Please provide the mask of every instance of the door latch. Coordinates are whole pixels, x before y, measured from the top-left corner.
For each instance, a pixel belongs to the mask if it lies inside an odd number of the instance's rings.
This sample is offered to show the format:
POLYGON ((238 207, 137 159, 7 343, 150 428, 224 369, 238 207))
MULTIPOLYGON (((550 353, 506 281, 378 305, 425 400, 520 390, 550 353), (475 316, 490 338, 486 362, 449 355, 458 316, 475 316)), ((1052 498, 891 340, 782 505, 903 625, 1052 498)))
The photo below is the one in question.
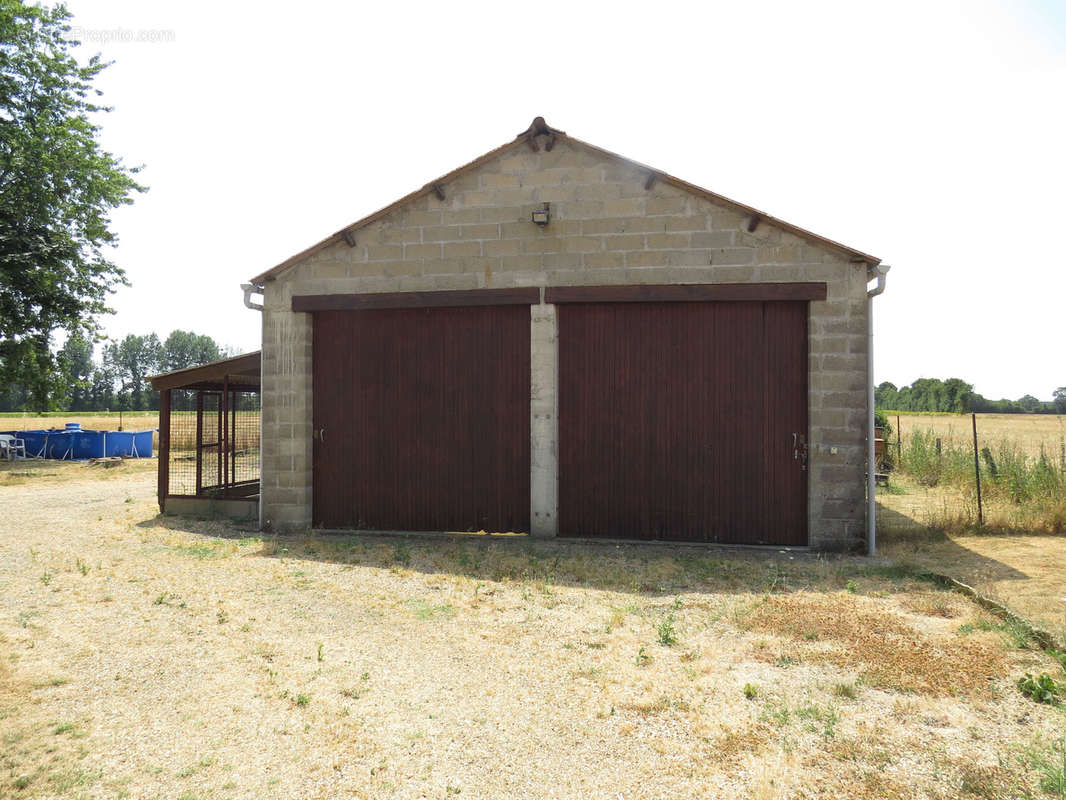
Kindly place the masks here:
POLYGON ((801 462, 801 470, 805 471, 807 467, 808 457, 808 445, 804 434, 792 433, 793 443, 793 459, 801 462))

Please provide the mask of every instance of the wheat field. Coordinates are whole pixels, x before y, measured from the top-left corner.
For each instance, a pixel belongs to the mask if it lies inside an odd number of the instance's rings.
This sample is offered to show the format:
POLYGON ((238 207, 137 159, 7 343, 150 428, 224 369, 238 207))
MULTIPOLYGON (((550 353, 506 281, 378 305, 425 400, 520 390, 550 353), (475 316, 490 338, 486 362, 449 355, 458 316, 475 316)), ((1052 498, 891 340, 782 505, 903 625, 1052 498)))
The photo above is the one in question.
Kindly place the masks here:
MULTIPOLYGON (((977 414, 978 439, 981 446, 1007 440, 1017 444, 1030 456, 1039 457, 1042 453, 1052 460, 1059 459, 1066 444, 1066 417, 1060 415, 1032 414, 977 414)), ((916 430, 932 431, 936 436, 952 440, 957 443, 972 441, 972 423, 970 414, 898 414, 886 412, 888 420, 893 429, 888 439, 894 443, 900 433, 905 444, 908 436, 916 430)))

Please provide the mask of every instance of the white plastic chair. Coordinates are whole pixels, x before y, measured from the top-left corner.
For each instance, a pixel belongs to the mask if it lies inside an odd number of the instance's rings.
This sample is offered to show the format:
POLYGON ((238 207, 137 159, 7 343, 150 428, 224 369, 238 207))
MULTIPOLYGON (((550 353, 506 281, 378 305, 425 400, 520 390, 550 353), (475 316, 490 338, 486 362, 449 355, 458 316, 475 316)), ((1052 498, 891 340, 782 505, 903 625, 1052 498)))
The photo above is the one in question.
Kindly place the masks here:
POLYGON ((26 459, 25 441, 22 439, 10 434, 0 434, 0 457, 6 457, 9 462, 19 458, 26 459))

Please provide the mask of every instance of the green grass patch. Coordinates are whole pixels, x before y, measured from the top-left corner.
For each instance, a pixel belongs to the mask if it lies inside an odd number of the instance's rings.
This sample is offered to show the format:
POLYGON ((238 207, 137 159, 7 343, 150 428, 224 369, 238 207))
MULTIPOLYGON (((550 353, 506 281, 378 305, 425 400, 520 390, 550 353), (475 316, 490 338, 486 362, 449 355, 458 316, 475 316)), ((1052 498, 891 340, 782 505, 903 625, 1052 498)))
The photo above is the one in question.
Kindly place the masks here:
POLYGON ((406 601, 407 606, 415 617, 420 620, 427 621, 439 618, 449 618, 455 615, 455 609, 451 604, 435 605, 430 603, 423 599, 414 599, 406 601))

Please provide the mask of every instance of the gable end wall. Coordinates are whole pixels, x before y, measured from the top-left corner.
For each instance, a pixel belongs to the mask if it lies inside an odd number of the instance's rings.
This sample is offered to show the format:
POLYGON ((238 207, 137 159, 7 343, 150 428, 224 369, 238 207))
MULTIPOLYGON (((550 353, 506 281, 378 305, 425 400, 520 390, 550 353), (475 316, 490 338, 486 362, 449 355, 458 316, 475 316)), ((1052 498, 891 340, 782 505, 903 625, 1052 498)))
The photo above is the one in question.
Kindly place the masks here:
MULTIPOLYGON (((292 295, 582 285, 827 281, 828 300, 810 303, 809 406, 809 513, 811 547, 832 550, 854 548, 863 540, 865 523, 866 269, 840 254, 764 223, 749 235, 746 216, 659 180, 645 191, 646 171, 603 156, 564 139, 550 152, 532 152, 524 144, 443 185, 444 201, 425 195, 355 233, 356 247, 338 243, 322 249, 266 284, 263 317, 263 393, 262 496, 264 525, 277 529, 306 528, 311 522, 312 382, 311 315, 290 311, 292 295), (547 201, 551 208, 551 224, 542 229, 530 223, 530 213, 547 201)), ((533 308, 535 338, 544 338, 546 308, 533 308)))

